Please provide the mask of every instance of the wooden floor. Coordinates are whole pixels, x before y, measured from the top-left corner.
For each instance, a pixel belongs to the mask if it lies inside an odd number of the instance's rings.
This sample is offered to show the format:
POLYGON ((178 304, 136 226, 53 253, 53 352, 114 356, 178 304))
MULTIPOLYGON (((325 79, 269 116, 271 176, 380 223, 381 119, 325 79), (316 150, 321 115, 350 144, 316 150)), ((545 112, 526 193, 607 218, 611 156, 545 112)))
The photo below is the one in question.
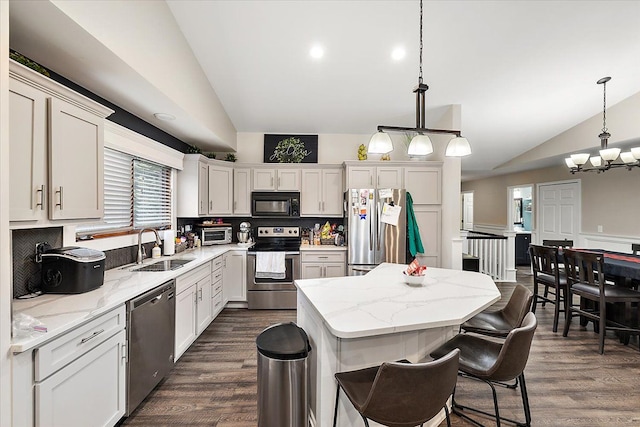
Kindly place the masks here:
MULTIPOLYGON (((533 426, 640 426, 640 353, 636 344, 624 347, 613 335, 605 341, 605 355, 598 355, 597 336, 590 326, 588 330, 573 323, 568 338, 551 331, 553 306, 537 309, 538 325, 526 371, 533 426)), ((179 360, 169 375, 122 425, 129 426, 208 426, 227 427, 256 426, 256 360, 255 339, 261 330, 272 324, 285 321, 295 321, 295 311, 254 311, 225 309, 179 360)), ((460 379, 457 388, 457 401, 490 410, 492 406, 490 390, 486 385, 466 379, 460 379)), ((521 420, 523 416, 519 391, 498 388, 500 407, 503 415, 521 420)), ((513 284, 498 284, 503 296, 502 302, 506 301, 513 288, 513 284)), ((531 277, 525 273, 518 275, 518 282, 531 286, 531 277)), ((453 415, 452 424, 458 426, 472 425, 453 415)), ((486 425, 496 425, 487 419, 481 420, 486 425)))

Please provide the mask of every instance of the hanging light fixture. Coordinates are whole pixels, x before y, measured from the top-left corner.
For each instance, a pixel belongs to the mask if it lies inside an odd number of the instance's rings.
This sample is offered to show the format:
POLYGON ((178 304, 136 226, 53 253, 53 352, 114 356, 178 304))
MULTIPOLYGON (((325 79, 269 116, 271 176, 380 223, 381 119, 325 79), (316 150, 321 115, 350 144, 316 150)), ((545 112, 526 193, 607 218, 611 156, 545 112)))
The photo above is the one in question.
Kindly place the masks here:
POLYGON ((461 132, 457 130, 435 129, 426 128, 425 113, 425 94, 429 87, 423 83, 422 63, 423 43, 423 1, 420 0, 420 27, 419 72, 418 85, 412 90, 416 95, 416 124, 415 128, 407 127, 388 126, 380 125, 377 128, 378 131, 372 136, 368 146, 368 153, 379 154, 385 154, 393 151, 393 144, 389 135, 384 131, 391 132, 410 132, 415 134, 410 143, 407 151, 409 156, 424 156, 433 153, 433 146, 431 140, 427 134, 450 134, 456 136, 449 143, 445 152, 445 156, 452 157, 461 157, 471 154, 471 148, 466 138, 461 137, 461 132))
POLYGON ((586 152, 573 154, 564 161, 572 174, 579 172, 588 172, 595 171, 599 173, 610 169, 623 167, 630 170, 634 167, 640 167, 640 147, 633 148, 628 152, 621 152, 621 149, 616 147, 612 148, 608 148, 608 140, 611 136, 606 125, 606 85, 611 79, 611 77, 603 77, 596 82, 603 85, 603 126, 601 132, 598 136, 601 142, 601 148, 599 151, 599 155, 593 156, 586 152), (591 162, 591 167, 585 166, 587 162, 591 162), (615 162, 619 157, 621 162, 615 162))

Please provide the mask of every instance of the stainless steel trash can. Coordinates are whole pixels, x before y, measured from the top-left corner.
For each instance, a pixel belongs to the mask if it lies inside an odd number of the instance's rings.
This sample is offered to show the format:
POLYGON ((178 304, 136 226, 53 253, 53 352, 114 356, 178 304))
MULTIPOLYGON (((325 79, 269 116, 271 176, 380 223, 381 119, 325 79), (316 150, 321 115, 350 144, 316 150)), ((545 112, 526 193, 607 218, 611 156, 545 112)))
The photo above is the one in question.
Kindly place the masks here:
POLYGON ((273 325, 260 333, 256 340, 257 349, 258 409, 258 427, 308 427, 308 367, 307 358, 311 349, 307 335, 304 330, 291 322, 273 325))

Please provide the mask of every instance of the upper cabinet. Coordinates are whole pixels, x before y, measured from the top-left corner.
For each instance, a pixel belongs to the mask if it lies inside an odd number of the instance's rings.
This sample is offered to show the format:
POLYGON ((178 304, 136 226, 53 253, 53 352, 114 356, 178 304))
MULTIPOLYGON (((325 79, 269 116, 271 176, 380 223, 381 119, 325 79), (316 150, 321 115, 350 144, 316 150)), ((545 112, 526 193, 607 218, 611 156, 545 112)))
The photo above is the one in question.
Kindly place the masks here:
POLYGON ((353 188, 404 188, 403 183, 403 167, 390 165, 386 166, 380 165, 376 166, 368 165, 352 165, 347 162, 346 167, 347 174, 346 189, 353 188))
POLYGON ((404 180, 406 190, 411 194, 414 204, 424 204, 437 205, 441 204, 441 191, 442 185, 441 180, 442 170, 441 166, 422 166, 420 167, 406 167, 404 170, 404 180))
POLYGON ((280 168, 255 168, 253 171, 253 191, 300 191, 300 169, 280 168))
POLYGON ((234 168, 233 189, 233 214, 239 216, 251 216, 251 182, 252 172, 250 168, 234 168))
POLYGON ((10 221, 42 221, 46 226, 47 220, 74 220, 97 219, 103 217, 103 192, 104 118, 113 111, 17 63, 10 61, 9 113, 10 125, 10 221))
POLYGON ((191 217, 221 215, 231 215, 233 211, 233 167, 226 162, 208 159, 198 154, 185 154, 183 170, 179 171, 177 175, 177 217, 191 217))
POLYGON ((301 216, 343 216, 343 175, 342 168, 316 168, 302 170, 301 212, 301 216))

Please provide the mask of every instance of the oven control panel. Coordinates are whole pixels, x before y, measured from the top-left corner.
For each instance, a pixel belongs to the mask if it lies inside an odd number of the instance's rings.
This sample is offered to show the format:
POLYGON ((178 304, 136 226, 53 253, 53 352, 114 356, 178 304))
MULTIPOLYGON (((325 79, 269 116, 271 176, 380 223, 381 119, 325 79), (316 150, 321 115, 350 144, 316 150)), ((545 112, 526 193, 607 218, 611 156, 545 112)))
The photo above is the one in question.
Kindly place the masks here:
POLYGON ((298 238, 300 235, 300 227, 258 227, 257 230, 258 237, 277 237, 281 238, 285 237, 298 238))

